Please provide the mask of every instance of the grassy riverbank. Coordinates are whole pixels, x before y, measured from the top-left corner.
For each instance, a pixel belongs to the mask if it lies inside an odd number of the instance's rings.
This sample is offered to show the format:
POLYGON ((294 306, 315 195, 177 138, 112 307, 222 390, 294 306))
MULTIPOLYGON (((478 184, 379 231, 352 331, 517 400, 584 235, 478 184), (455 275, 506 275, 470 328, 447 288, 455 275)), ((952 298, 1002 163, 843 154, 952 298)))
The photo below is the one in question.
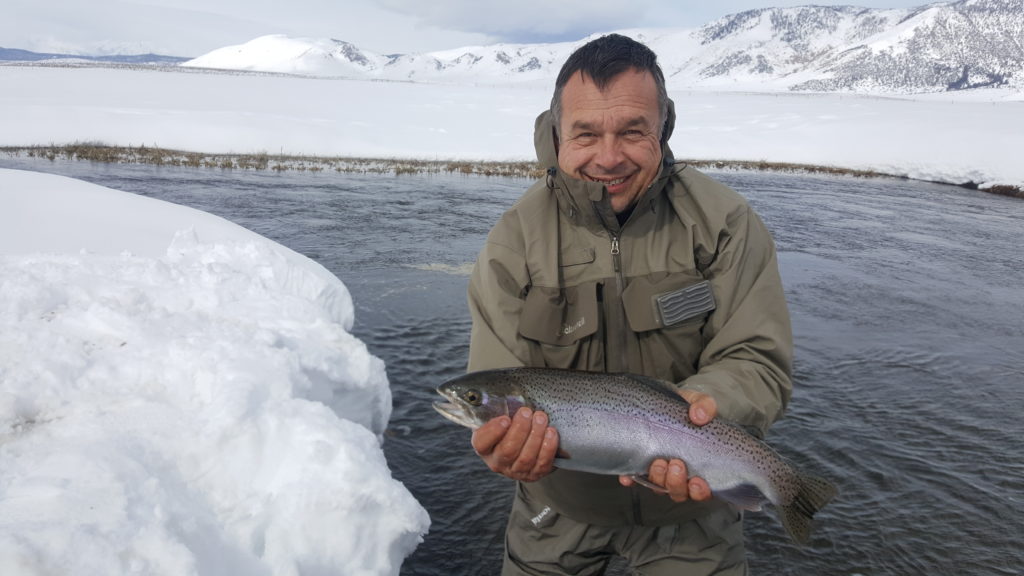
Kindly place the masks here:
MULTIPOLYGON (((207 168, 230 170, 255 170, 329 172, 372 174, 456 174, 521 178, 536 178, 543 175, 543 168, 530 161, 489 161, 300 156, 261 152, 253 154, 211 154, 144 146, 134 147, 122 147, 93 143, 77 143, 66 145, 11 147, 0 147, 0 153, 13 157, 45 158, 51 161, 62 160, 79 160, 110 163, 207 168)), ((828 166, 759 161, 709 160, 689 160, 681 160, 701 169, 769 171, 773 172, 819 174, 861 177, 884 177, 903 178, 898 175, 828 166)), ((1014 186, 1000 186, 982 187, 973 182, 948 184, 1024 199, 1024 190, 1014 186)))

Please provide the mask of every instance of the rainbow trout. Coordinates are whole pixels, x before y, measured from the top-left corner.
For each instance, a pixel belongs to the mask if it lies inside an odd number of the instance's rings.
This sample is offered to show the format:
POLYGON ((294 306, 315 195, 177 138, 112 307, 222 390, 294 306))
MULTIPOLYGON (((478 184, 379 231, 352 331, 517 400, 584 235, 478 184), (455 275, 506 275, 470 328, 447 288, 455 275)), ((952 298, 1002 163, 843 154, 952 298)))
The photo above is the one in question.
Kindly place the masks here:
POLYGON ((704 426, 695 426, 688 418, 689 405, 669 383, 633 374, 614 374, 540 368, 510 368, 469 373, 442 384, 437 390, 448 402, 434 402, 435 409, 449 420, 473 429, 500 415, 512 415, 522 406, 547 413, 551 425, 559 431, 560 443, 556 467, 600 474, 627 475, 653 487, 644 477, 652 460, 678 458, 686 462, 689 474, 706 480, 714 496, 745 510, 760 510, 764 502, 773 504, 786 530, 796 542, 807 544, 813 515, 836 495, 836 489, 828 480, 800 473, 766 444, 737 426, 716 418, 704 426))

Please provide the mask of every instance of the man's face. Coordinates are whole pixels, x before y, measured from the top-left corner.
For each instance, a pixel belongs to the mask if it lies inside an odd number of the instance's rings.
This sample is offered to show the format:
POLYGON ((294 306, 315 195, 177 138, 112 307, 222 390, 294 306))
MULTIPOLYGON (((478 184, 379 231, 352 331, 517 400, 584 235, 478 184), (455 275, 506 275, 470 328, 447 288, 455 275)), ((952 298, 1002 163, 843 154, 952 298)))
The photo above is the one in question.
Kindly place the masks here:
POLYGON ((651 73, 630 69, 613 78, 603 91, 598 89, 592 80, 579 73, 573 75, 562 91, 562 112, 559 129, 560 140, 558 162, 563 171, 577 178, 603 183, 608 191, 613 209, 617 214, 631 207, 659 174, 662 157, 660 142, 661 129, 656 83, 651 73))

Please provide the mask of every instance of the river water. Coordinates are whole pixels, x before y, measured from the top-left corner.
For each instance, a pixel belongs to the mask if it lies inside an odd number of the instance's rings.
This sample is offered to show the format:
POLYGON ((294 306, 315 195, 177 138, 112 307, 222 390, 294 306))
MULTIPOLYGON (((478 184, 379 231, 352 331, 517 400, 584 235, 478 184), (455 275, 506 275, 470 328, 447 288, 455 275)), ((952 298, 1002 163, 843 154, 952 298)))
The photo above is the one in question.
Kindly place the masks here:
MULTIPOLYGON (((725 172, 713 174, 748 197, 776 238, 796 339, 795 391, 787 417, 773 427, 767 440, 802 469, 831 478, 841 495, 817 516, 811 546, 802 549, 791 544, 771 511, 747 514, 746 535, 752 573, 806 575, 1021 574, 1024 569, 1024 450, 1021 414, 1024 409, 1024 201, 941 185, 907 181, 725 172)), ((386 362, 394 396, 394 410, 384 449, 395 477, 405 483, 432 515, 432 530, 403 567, 402 575, 458 576, 498 574, 511 483, 488 472, 468 447, 469 431, 441 419, 430 407, 437 384, 464 371, 470 325, 464 301, 468 269, 492 224, 529 183, 522 180, 456 176, 367 176, 326 173, 229 171, 0 158, 0 166, 58 173, 194 207, 223 216, 317 260, 347 283, 357 306, 354 333, 386 362)), ((609 573, 625 574, 619 563, 609 573)))

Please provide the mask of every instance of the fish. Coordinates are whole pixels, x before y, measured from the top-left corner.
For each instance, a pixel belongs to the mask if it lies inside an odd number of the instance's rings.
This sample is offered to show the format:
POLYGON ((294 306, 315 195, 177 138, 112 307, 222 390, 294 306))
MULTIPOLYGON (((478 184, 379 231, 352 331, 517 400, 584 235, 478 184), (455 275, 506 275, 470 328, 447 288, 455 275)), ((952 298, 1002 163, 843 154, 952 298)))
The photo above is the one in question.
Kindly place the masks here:
POLYGON ((801 546, 809 543, 812 517, 839 493, 836 487, 825 478, 800 472, 766 443, 735 424, 718 417, 699 427, 689 420, 689 404, 670 383, 637 374, 592 372, 549 368, 521 367, 476 371, 445 381, 436 390, 446 401, 435 401, 433 407, 445 418, 474 430, 498 416, 511 416, 521 407, 544 411, 559 434, 559 451, 554 463, 556 467, 599 474, 630 476, 641 484, 663 491, 644 477, 654 459, 681 459, 686 463, 689 475, 703 478, 711 488, 712 496, 744 510, 758 510, 771 503, 788 535, 801 546))

